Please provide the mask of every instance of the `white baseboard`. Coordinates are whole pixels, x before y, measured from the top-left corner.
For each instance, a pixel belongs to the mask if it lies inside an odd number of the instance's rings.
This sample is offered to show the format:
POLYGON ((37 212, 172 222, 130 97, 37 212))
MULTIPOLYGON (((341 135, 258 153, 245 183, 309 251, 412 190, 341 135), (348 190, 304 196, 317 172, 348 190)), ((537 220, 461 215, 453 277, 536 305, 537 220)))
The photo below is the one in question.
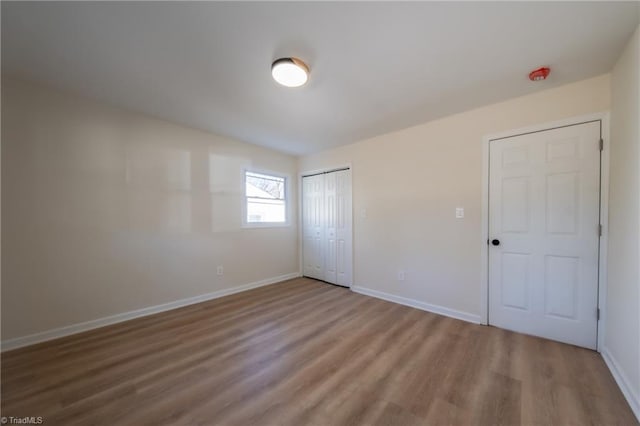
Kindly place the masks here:
POLYGON ((480 316, 436 305, 430 304, 413 299, 403 297, 359 286, 351 286, 352 291, 365 295, 404 305, 418 309, 442 315, 461 320, 477 324, 480 324, 480 316))
POLYGON ((606 364, 609 369, 636 417, 640 422, 640 395, 637 394, 631 386, 627 377, 616 360, 609 351, 607 347, 604 347, 601 353, 606 364))
POLYGON ((158 305, 118 314, 85 322, 62 327, 34 334, 2 341, 0 352, 27 346, 46 341, 118 323, 125 321, 158 313, 194 304, 218 298, 283 281, 301 276, 302 275, 297 272, 287 274, 213 292, 158 305))

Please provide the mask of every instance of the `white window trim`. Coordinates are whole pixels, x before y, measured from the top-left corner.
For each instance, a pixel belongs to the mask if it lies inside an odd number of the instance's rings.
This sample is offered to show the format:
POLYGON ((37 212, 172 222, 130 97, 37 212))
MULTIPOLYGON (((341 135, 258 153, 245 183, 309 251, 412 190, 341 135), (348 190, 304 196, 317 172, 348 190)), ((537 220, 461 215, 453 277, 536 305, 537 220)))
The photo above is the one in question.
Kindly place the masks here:
POLYGON ((244 168, 242 172, 242 188, 243 193, 242 200, 242 228, 246 228, 250 229, 255 228, 272 228, 291 227, 291 202, 290 198, 291 192, 290 188, 291 184, 291 179, 290 175, 279 172, 275 172, 270 170, 255 168, 244 168), (285 222, 248 222, 247 217, 247 206, 246 183, 246 176, 248 172, 253 173, 266 175, 284 179, 284 184, 285 222))

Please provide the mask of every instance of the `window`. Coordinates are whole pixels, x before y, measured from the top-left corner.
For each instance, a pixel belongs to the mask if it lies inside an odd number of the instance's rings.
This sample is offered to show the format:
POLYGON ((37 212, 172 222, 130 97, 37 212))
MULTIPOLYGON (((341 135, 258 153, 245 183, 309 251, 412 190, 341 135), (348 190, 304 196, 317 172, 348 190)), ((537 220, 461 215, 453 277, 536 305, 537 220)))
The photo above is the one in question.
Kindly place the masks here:
POLYGON ((286 209, 286 178, 282 177, 247 171, 245 173, 245 184, 246 214, 245 219, 247 224, 285 224, 287 220, 286 209))

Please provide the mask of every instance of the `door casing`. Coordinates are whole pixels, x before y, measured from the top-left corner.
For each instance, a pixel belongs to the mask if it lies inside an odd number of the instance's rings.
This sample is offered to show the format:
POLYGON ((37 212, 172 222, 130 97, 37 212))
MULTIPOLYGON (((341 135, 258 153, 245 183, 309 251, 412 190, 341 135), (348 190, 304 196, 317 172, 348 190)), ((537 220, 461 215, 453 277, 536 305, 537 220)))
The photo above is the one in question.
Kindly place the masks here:
POLYGON ((516 129, 494 134, 486 135, 482 141, 482 207, 481 211, 482 237, 480 242, 481 254, 481 277, 480 312, 481 324, 487 325, 489 312, 489 252, 487 243, 489 237, 489 144, 491 140, 510 137, 562 127, 596 121, 601 121, 602 136, 604 143, 601 158, 600 203, 600 220, 602 227, 602 235, 599 241, 600 254, 599 258, 598 287, 598 308, 600 312, 600 316, 597 327, 597 351, 600 352, 604 344, 605 323, 606 315, 607 263, 609 177, 609 160, 610 154, 609 131, 609 112, 603 112, 516 129))

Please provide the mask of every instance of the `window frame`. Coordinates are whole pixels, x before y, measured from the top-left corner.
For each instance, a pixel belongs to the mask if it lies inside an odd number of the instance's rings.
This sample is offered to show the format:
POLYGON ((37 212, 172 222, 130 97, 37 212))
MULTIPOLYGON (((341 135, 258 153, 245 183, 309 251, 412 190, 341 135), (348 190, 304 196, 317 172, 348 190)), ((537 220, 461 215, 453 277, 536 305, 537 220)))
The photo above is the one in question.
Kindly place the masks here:
POLYGON ((254 168, 244 168, 242 172, 243 193, 242 208, 242 228, 272 228, 287 227, 291 226, 291 218, 290 185, 291 179, 289 174, 269 170, 254 168), (285 220, 282 222, 249 222, 247 217, 248 213, 248 199, 246 187, 247 181, 247 173, 252 173, 264 175, 270 177, 279 178, 284 180, 284 208, 285 220))

